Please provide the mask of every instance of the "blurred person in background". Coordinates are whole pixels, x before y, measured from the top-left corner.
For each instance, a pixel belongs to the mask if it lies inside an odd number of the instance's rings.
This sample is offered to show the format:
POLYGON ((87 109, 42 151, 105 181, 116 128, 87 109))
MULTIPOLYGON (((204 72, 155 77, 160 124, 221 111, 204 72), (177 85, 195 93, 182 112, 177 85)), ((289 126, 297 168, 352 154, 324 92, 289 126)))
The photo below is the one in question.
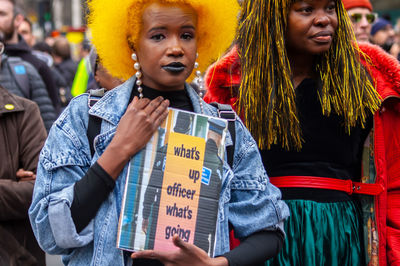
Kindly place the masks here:
MULTIPOLYGON (((40 151, 46 139, 46 130, 37 104, 29 100, 10 93, 10 90, 0 86, 0 206, 0 265, 25 265, 29 266, 38 265, 45 265, 45 253, 42 251, 37 243, 31 228, 27 214, 28 208, 31 202, 38 160, 40 151)), ((0 75, 1 79, 9 79, 4 72, 3 67, 0 75)), ((4 44, 0 41, 0 56, 4 50, 4 44)), ((51 108, 51 103, 48 98, 48 104, 51 108)), ((9 82, 6 86, 13 86, 9 82)), ((37 73, 35 78, 40 79, 37 73)), ((35 71, 32 66, 28 66, 31 68, 35 71)), ((46 91, 43 86, 44 93, 46 91)))
POLYGON ((51 47, 53 46, 55 41, 55 37, 51 36, 54 34, 52 32, 51 34, 47 36, 44 38, 44 42, 50 46, 51 47))
POLYGON ((79 59, 81 60, 87 56, 88 56, 91 50, 91 45, 89 41, 89 40, 86 39, 80 43, 79 46, 79 59))
POLYGON ((89 42, 84 41, 81 45, 82 49, 80 54, 82 57, 86 52, 81 52, 85 49, 89 48, 89 53, 84 56, 80 61, 77 68, 72 86, 71 93, 74 97, 86 92, 87 90, 92 89, 92 85, 94 84, 94 67, 96 63, 97 58, 97 54, 92 46, 89 42))
POLYGON ((49 68, 53 67, 54 63, 54 62, 53 58, 51 54, 52 50, 50 46, 45 42, 44 41, 42 42, 38 42, 33 45, 32 50, 33 48, 32 53, 47 64, 49 68))
POLYGON ((51 69, 52 75, 58 89, 59 98, 60 98, 62 108, 66 106, 69 102, 71 98, 70 92, 70 88, 68 88, 65 79, 61 74, 54 66, 54 61, 52 55, 51 56, 52 51, 51 47, 45 42, 39 42, 37 43, 32 31, 32 24, 29 19, 28 20, 25 16, 23 21, 20 25, 18 29, 19 34, 23 37, 26 43, 33 49, 31 53, 39 59, 45 62, 47 66, 51 69))
POLYGON ((92 90, 104 89, 104 92, 108 91, 118 86, 124 82, 120 79, 113 77, 108 71, 101 63, 95 48, 92 48, 89 54, 84 58, 81 61, 74 79, 73 88, 71 92, 74 96, 76 96, 89 91, 92 90))
POLYGON ((348 13, 351 20, 355 36, 358 42, 370 42, 370 37, 372 25, 377 19, 377 14, 372 12, 373 8, 369 0, 342 0, 343 4, 348 13))
POLYGON ((399 59, 400 47, 399 42, 396 42, 395 33, 390 23, 387 19, 383 18, 378 19, 378 14, 373 12, 373 8, 369 0, 342 0, 343 4, 348 13, 351 20, 354 32, 357 42, 371 42, 382 47, 386 51, 395 57, 399 59))
POLYGON ((398 45, 399 49, 398 59, 400 62, 400 17, 399 19, 398 17, 397 22, 395 26, 395 32, 396 36, 395 37, 395 41, 398 45))
POLYGON ((106 92, 107 91, 111 90, 116 87, 123 83, 124 82, 120 79, 113 77, 108 71, 100 62, 100 60, 96 60, 96 66, 94 70, 94 79, 99 89, 104 88, 106 92))
POLYGON ((61 103, 61 110, 65 110, 64 109, 72 98, 71 91, 71 87, 67 83, 64 77, 60 72, 54 65, 54 61, 52 55, 52 49, 47 43, 43 41, 44 42, 37 42, 33 47, 32 53, 40 59, 46 62, 48 66, 49 66, 51 70, 58 89, 61 103))
POLYGON ((31 47, 35 44, 36 40, 35 36, 33 35, 32 26, 32 22, 26 17, 24 17, 22 22, 21 23, 18 28, 18 32, 23 38, 27 44, 31 47))
POLYGON ((12 94, 4 88, 0 86, 0 193, 0 265, 45 265, 45 253, 42 251, 37 243, 31 228, 28 217, 28 209, 31 202, 38 160, 40 151, 46 139, 46 132, 38 107, 34 102, 12 94))
POLYGON ((103 89, 107 91, 111 90, 124 82, 121 79, 113 77, 106 68, 102 65, 101 60, 98 55, 95 48, 93 48, 90 53, 88 58, 92 72, 90 75, 87 85, 87 91, 95 89, 103 89))
POLYGON ((55 41, 52 47, 52 54, 54 61, 54 65, 57 70, 61 73, 67 83, 67 86, 71 87, 74 79, 75 73, 77 69, 77 63, 72 59, 71 54, 71 49, 70 45, 68 41, 65 37, 58 37, 55 41))
POLYGON ((31 49, 24 40, 18 33, 18 29, 24 18, 21 11, 15 4, 15 0, 0 0, 0 31, 4 32, 6 48, 5 49, 5 53, 10 56, 19 57, 33 65, 39 73, 44 82, 49 96, 56 111, 59 112, 60 108, 60 101, 57 88, 50 70, 47 65, 32 54, 31 49))
POLYGON ((10 92, 17 95, 31 100, 37 103, 47 131, 49 131, 53 123, 57 119, 57 114, 49 97, 43 81, 36 70, 32 65, 18 57, 10 57, 3 53, 4 51, 4 36, 0 31, 0 47, 2 47, 0 55, 0 85, 6 88, 10 92))
POLYGON ((372 27, 371 34, 371 39, 372 43, 378 45, 384 49, 385 51, 389 53, 396 58, 398 58, 400 50, 400 47, 398 43, 396 43, 396 35, 392 25, 389 21, 383 18, 379 18, 373 25, 372 27))
POLYGON ((398 18, 395 26, 395 31, 398 36, 400 33, 400 18, 398 18))
POLYGON ((54 61, 51 55, 51 48, 47 44, 43 42, 39 42, 40 43, 36 44, 36 40, 32 30, 32 24, 28 18, 24 17, 23 21, 20 25, 18 29, 18 32, 29 46, 32 48, 31 52, 39 59, 45 62, 47 66, 51 68, 53 66, 54 62, 54 61), (43 48, 43 43, 46 47, 43 48), (39 47, 42 49, 37 49, 37 47, 39 47))
POLYGON ((45 265, 45 254, 40 248, 36 241, 31 228, 28 217, 28 209, 31 202, 38 160, 40 151, 46 139, 46 132, 38 107, 34 102, 12 94, 4 88, 0 86, 0 171, 0 265, 45 265))

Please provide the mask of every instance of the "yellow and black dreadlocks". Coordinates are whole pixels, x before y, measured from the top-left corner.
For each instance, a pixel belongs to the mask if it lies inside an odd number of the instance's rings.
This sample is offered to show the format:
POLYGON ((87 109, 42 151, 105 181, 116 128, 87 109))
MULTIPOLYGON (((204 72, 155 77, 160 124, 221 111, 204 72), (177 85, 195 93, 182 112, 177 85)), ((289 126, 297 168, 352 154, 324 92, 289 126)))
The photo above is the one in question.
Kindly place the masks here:
MULTIPOLYGON (((242 79, 238 97, 238 112, 244 115, 245 123, 261 149, 270 148, 272 144, 279 144, 287 150, 294 148, 298 150, 302 147, 301 131, 296 108, 295 91, 291 76, 291 71, 285 44, 285 35, 290 7, 297 0, 248 0, 243 3, 237 38, 238 48, 242 63, 242 79)), ((359 123, 364 127, 368 113, 373 113, 379 108, 380 99, 365 69, 361 64, 360 57, 367 57, 358 49, 350 22, 341 0, 336 0, 336 10, 338 18, 338 27, 330 50, 317 58, 315 69, 320 78, 322 89, 318 92, 324 116, 329 116, 333 111, 344 118, 347 133, 359 123)))

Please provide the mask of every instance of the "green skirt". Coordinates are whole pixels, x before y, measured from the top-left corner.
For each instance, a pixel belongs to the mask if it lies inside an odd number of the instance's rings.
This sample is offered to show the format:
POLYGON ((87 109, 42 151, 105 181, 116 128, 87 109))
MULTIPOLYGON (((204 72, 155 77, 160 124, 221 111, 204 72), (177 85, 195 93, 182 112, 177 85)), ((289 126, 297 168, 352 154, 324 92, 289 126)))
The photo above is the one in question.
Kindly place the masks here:
POLYGON ((358 265, 364 265, 364 254, 361 234, 360 219, 360 213, 352 201, 328 203, 319 203, 314 201, 304 200, 287 200, 291 215, 285 224, 286 239, 282 251, 274 258, 266 262, 265 266, 276 265, 292 265, 317 266, 322 265, 337 266, 349 265, 353 266, 358 265))

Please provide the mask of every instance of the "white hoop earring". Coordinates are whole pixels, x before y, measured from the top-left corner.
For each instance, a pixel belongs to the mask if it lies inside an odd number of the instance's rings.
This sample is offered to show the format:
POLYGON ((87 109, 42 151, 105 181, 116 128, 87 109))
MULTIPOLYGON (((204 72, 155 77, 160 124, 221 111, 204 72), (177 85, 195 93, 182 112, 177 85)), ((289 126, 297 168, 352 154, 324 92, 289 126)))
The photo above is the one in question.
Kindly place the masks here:
POLYGON ((136 53, 132 53, 131 58, 135 61, 134 68, 136 71, 135 75, 136 77, 136 85, 138 86, 137 90, 139 93, 139 98, 143 98, 143 88, 141 87, 142 83, 141 79, 142 75, 141 71, 140 70, 141 67, 139 62, 137 62, 138 60, 136 53))

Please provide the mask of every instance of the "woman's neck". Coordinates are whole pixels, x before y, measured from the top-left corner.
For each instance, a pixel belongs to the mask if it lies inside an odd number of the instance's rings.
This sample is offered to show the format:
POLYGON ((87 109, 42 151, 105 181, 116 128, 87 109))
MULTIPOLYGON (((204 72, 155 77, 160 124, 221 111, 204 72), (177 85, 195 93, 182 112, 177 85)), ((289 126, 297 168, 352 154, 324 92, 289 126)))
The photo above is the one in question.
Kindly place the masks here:
POLYGON ((294 88, 297 88, 298 86, 304 79, 314 77, 315 75, 313 68, 314 61, 314 57, 309 55, 294 53, 296 54, 289 54, 288 56, 290 64, 292 77, 294 88))
POLYGON ((184 83, 178 84, 174 84, 170 86, 166 86, 162 84, 158 83, 151 79, 147 79, 143 77, 142 79, 143 85, 152 89, 163 92, 168 92, 175 91, 184 90, 185 86, 185 84, 184 83))
MULTIPOLYGON (((164 91, 154 89, 143 84, 142 86, 143 90, 143 94, 144 98, 147 98, 151 100, 161 96, 165 99, 168 99, 170 102, 170 107, 171 107, 188 111, 192 112, 194 111, 192 103, 190 98, 189 95, 186 90, 180 90, 168 91, 162 90, 164 91)), ((135 84, 132 91, 131 100, 132 100, 134 96, 138 96, 139 95, 138 88, 137 84, 135 84)))

